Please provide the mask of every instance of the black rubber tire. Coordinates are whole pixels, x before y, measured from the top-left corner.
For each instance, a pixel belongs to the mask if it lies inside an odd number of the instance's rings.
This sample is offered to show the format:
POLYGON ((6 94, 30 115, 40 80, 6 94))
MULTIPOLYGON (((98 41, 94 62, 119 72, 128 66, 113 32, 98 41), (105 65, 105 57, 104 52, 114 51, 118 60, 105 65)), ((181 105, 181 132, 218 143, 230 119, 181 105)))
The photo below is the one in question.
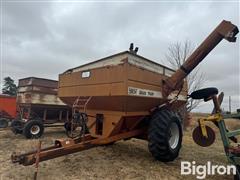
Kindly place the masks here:
POLYGON ((198 90, 195 91, 190 94, 190 97, 193 99, 206 99, 213 95, 217 95, 218 93, 218 89, 214 87, 209 87, 211 88, 206 88, 198 90))
POLYGON ((25 125, 23 130, 23 134, 27 139, 40 138, 42 135, 44 131, 44 126, 42 121, 38 120, 29 120, 25 125), (31 130, 33 126, 38 126, 40 129, 38 133, 37 134, 33 134, 31 131, 31 130))
POLYGON ((169 110, 165 109, 163 110, 159 110, 154 113, 152 117, 149 125, 148 134, 148 142, 149 140, 148 146, 149 150, 154 158, 158 160, 163 162, 167 162, 175 160, 178 156, 181 148, 183 131, 182 132, 181 118, 175 113, 169 110), (175 148, 174 149, 170 146, 169 141, 171 135, 170 130, 172 123, 176 124, 179 131, 179 136, 178 141, 175 148))
POLYGON ((15 120, 12 120, 11 125, 11 129, 14 134, 21 134, 23 131, 23 126, 24 126, 22 121, 17 119, 13 119, 15 120))
POLYGON ((8 127, 8 125, 9 119, 5 118, 0 118, 0 128, 4 128, 8 127))

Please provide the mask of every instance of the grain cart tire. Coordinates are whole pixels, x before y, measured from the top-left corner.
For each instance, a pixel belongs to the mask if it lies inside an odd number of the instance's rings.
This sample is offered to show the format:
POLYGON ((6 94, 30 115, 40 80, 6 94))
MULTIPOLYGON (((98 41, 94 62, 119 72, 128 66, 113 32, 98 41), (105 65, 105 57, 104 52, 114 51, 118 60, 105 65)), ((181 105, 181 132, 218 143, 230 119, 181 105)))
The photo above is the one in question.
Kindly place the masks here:
POLYGON ((149 140, 148 146, 149 150, 155 159, 165 162, 172 161, 178 157, 182 142, 182 134, 183 136, 181 121, 180 117, 175 113, 169 110, 160 110, 156 112, 155 112, 152 117, 150 123, 148 131, 148 142, 149 140))
POLYGON ((23 131, 24 136, 28 139, 33 138, 37 138, 41 137, 44 131, 44 126, 42 121, 38 120, 29 120, 25 125, 23 131))
POLYGON ((8 127, 8 124, 9 120, 5 118, 0 118, 0 128, 4 128, 8 127))
POLYGON ((22 131, 23 127, 23 122, 19 121, 21 120, 15 119, 13 121, 12 119, 11 125, 11 129, 14 134, 21 134, 23 130, 22 131))

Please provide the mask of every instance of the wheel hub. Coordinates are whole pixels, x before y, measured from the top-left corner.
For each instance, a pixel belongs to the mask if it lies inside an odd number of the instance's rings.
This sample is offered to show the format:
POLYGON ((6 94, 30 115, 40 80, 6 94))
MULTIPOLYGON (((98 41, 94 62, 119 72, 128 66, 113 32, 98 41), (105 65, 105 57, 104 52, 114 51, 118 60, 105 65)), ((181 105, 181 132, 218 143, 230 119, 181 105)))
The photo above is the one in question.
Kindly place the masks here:
POLYGON ((171 123, 171 124, 169 132, 169 144, 172 149, 175 149, 177 146, 179 142, 180 134, 178 126, 176 123, 171 123))
POLYGON ((33 125, 30 130, 31 132, 31 134, 36 135, 40 132, 40 127, 37 125, 33 125))
POLYGON ((206 126, 206 129, 208 137, 204 137, 201 130, 201 126, 200 128, 199 126, 195 128, 192 134, 193 139, 195 143, 203 147, 207 147, 213 144, 215 140, 215 133, 212 128, 211 128, 208 126, 206 126))

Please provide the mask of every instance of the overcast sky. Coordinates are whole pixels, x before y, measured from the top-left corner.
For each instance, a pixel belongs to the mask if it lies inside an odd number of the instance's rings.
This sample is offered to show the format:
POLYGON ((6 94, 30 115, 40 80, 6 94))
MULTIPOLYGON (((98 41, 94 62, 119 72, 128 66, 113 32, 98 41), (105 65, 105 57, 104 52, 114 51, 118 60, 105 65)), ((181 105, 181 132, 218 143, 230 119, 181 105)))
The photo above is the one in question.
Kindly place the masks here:
MULTIPOLYGON (((138 2, 134 1, 122 2, 64 2, 24 1, 20 2, 7 0, 9 1, 2 1, 1 12, 1 45, 2 49, 1 54, 1 80, 7 76, 13 77, 17 82, 17 79, 32 76, 54 79, 58 80, 58 74, 70 68, 128 49, 131 42, 134 42, 139 48, 139 54, 159 63, 166 64, 165 57, 168 47, 171 43, 180 42, 184 42, 187 38, 197 47, 206 37, 223 19, 228 20, 239 26, 239 2, 220 2, 222 1, 214 2, 206 1, 196 2, 192 1, 172 2, 138 2)), ((240 77, 239 38, 237 43, 230 43, 224 40, 209 54, 201 64, 201 69, 207 80, 204 87, 215 86, 221 91, 225 91, 225 99, 223 105, 224 109, 228 110, 228 96, 232 96, 232 109, 240 108, 240 77)), ((197 111, 203 111, 210 112, 212 108, 210 103, 200 105, 197 111)))

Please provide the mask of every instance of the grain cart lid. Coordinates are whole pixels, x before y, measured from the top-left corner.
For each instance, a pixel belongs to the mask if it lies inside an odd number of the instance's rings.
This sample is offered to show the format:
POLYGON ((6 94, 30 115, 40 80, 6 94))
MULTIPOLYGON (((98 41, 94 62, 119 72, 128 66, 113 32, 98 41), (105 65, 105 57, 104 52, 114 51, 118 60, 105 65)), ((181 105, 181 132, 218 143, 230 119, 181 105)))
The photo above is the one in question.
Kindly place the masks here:
POLYGON ((58 82, 59 81, 49 79, 34 77, 26 77, 28 78, 19 79, 18 86, 18 91, 22 92, 23 91, 39 91, 51 94, 57 94, 58 82))
POLYGON ((155 62, 142 56, 135 54, 134 54, 129 51, 125 51, 109 56, 100 59, 86 64, 81 65, 77 67, 69 69, 62 74, 68 74, 81 71, 85 71, 102 67, 113 66, 119 65, 124 63, 126 59, 128 59, 128 63, 139 67, 156 73, 163 74, 163 71, 165 71, 165 75, 167 76, 171 76, 175 71, 174 70, 170 68, 155 62))

